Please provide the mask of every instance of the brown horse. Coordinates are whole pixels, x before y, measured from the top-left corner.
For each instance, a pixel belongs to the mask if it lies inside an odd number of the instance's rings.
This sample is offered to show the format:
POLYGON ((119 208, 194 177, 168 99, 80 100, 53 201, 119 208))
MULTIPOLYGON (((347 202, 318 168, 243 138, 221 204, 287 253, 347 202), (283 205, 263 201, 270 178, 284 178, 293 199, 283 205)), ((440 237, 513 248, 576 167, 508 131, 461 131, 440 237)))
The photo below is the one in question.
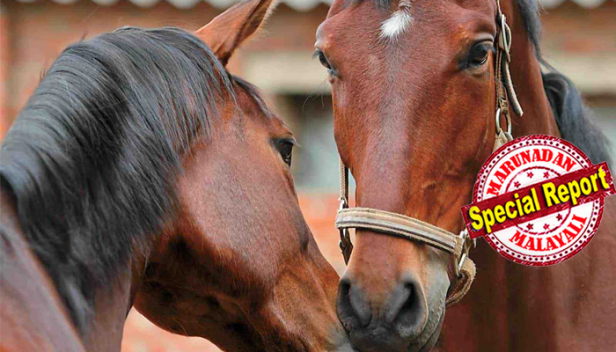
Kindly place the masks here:
MULTIPOLYGON (((464 228, 460 208, 469 203, 476 175, 495 145, 496 109, 495 48, 498 4, 496 0, 469 1, 363 0, 336 0, 317 32, 317 55, 328 71, 333 92, 335 136, 341 158, 356 179, 356 205, 407 215, 456 234, 464 228)), ((616 344, 616 243, 614 239, 616 200, 608 198, 602 224, 593 242, 583 251, 565 263, 545 268, 529 268, 503 259, 481 239, 471 254, 477 265, 477 278, 468 297, 450 311, 444 325, 441 351, 608 351, 616 344)), ((445 300, 452 278, 449 254, 431 246, 358 228, 354 252, 339 288, 338 313, 353 342, 361 351, 428 351, 437 341, 444 317, 445 300)), ((604 137, 588 118, 578 93, 568 80, 547 66, 544 74, 538 43, 539 24, 536 0, 502 0, 500 5, 512 32, 510 71, 524 115, 513 115, 513 137, 534 134, 561 136, 579 146, 595 163, 608 160, 604 137)))
POLYGON ((265 105, 253 86, 229 74, 223 67, 236 48, 258 28, 270 10, 271 1, 256 0, 233 7, 194 35, 174 28, 148 30, 126 28, 69 46, 55 61, 11 129, 2 146, 0 174, 2 194, 0 310, 0 351, 119 351, 124 322, 132 305, 160 327, 181 334, 205 337, 227 351, 298 351, 351 350, 346 335, 335 314, 337 274, 322 256, 300 211, 290 171, 293 136, 265 105))

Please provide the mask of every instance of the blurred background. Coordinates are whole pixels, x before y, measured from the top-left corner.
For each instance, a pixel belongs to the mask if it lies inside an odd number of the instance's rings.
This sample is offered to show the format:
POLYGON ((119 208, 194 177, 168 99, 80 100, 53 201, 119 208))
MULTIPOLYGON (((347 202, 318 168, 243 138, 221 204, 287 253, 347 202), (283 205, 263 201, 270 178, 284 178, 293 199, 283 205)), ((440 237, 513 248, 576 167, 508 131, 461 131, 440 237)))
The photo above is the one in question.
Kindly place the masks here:
MULTIPOLYGON (((300 145, 293 159, 293 170, 302 208, 324 254, 341 274, 344 267, 337 243, 338 235, 333 223, 337 207, 338 176, 338 160, 333 134, 331 99, 325 70, 312 57, 316 29, 326 16, 330 0, 280 0, 281 4, 260 34, 241 49, 229 64, 230 70, 260 87, 266 98, 295 134, 300 145)), ((0 0, 0 140, 32 92, 44 71, 67 45, 82 38, 86 38, 127 25, 145 27, 178 26, 188 30, 198 29, 238 0, 0 0)), ((616 36, 616 0, 539 0, 544 9, 542 51, 548 62, 571 78, 583 93, 587 102, 594 110, 598 122, 612 142, 612 152, 616 155, 616 36)), ((126 324, 122 352, 219 351, 204 339, 176 336, 157 328, 133 310, 126 324)))

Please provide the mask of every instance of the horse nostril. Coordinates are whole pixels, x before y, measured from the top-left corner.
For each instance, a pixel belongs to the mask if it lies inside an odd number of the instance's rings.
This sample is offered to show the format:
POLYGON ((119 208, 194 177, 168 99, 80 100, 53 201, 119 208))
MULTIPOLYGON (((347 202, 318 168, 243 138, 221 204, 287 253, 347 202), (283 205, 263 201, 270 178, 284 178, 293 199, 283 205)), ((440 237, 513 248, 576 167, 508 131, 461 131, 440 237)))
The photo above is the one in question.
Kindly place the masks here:
POLYGON ((371 315, 370 308, 367 302, 362 299, 362 295, 356 287, 352 287, 352 280, 346 276, 340 280, 337 299, 337 310, 339 318, 346 330, 350 331, 360 326, 366 326, 370 321, 371 315))
POLYGON ((399 335, 405 338, 416 336, 422 332, 426 324, 428 311, 422 289, 417 281, 412 279, 401 282, 398 289, 394 291, 392 309, 389 313, 393 315, 393 324, 399 335))

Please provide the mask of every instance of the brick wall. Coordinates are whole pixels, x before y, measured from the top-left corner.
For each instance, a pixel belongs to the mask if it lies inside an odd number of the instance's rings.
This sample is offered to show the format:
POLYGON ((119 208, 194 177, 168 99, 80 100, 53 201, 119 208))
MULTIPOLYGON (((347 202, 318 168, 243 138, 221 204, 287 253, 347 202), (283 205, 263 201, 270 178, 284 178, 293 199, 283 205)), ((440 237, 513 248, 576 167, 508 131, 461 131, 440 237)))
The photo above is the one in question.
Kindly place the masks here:
MULTIPOLYGON (((87 0, 79 1, 71 5, 62 5, 46 0, 41 0, 31 3, 19 3, 13 0, 3 0, 0 15, 0 139, 35 88, 45 67, 51 64, 64 47, 77 40, 128 25, 147 27, 178 26, 190 30, 197 29, 220 12, 204 2, 200 2, 192 9, 180 10, 163 1, 150 8, 140 8, 125 0, 114 5, 101 7, 87 0)), ((589 93, 593 95, 609 96, 608 103, 616 106, 616 77, 616 63, 613 59, 616 54, 616 41, 613 36, 616 31, 616 1, 607 1, 595 10, 583 9, 571 2, 567 2, 543 15, 544 32, 542 47, 545 57, 567 73, 589 93)), ((312 52, 317 25, 326 17, 327 7, 322 5, 308 12, 297 12, 282 4, 257 39, 250 41, 230 65, 231 70, 237 72, 241 66, 238 62, 248 58, 251 52, 301 51, 312 52)))
MULTIPOLYGON (((163 1, 151 8, 140 8, 127 1, 120 1, 117 5, 103 7, 86 0, 79 1, 71 5, 62 5, 46 0, 39 0, 33 3, 20 3, 13 0, 3 0, 0 18, 0 140, 10 124, 36 87, 45 68, 49 66, 64 48, 70 43, 127 25, 145 27, 178 26, 188 30, 195 30, 207 23, 220 12, 204 2, 198 3, 194 8, 187 10, 180 10, 163 1)), ((230 64, 230 70, 237 73, 240 66, 238 62, 251 51, 303 50, 311 51, 314 45, 316 28, 326 15, 327 7, 322 6, 305 13, 298 13, 282 4, 267 25, 267 29, 256 36, 260 39, 250 41, 230 64)))
MULTIPOLYGON (((60 5, 47 0, 39 0, 31 4, 18 3, 13 0, 3 0, 0 4, 0 139, 35 88, 43 71, 67 45, 84 37, 89 37, 126 25, 147 27, 178 26, 190 30, 198 29, 219 12, 203 2, 188 10, 179 10, 164 1, 151 8, 140 8, 124 0, 113 6, 101 7, 87 0, 82 0, 70 5, 60 5)), ((579 76, 589 76, 583 71, 597 66, 584 64, 584 59, 595 58, 600 63, 605 62, 613 67, 616 63, 616 41, 613 36, 616 31, 616 2, 608 1, 595 10, 582 9, 573 3, 565 3, 542 17, 544 25, 543 50, 545 57, 557 66, 580 62, 579 76)), ((306 13, 296 12, 282 5, 268 23, 260 39, 249 42, 230 65, 231 71, 239 71, 241 59, 248 59, 250 52, 279 51, 311 51, 314 43, 314 34, 318 25, 326 16, 327 9, 324 5, 306 13)), ((132 312, 127 321, 123 346, 124 352, 183 351, 218 351, 210 343, 198 338, 186 338, 161 331, 136 312, 132 312)), ((344 268, 337 244, 338 235, 333 225, 337 203, 335 194, 305 194, 300 197, 300 203, 310 226, 323 253, 340 273, 344 268)), ((601 104, 605 106, 616 106, 615 94, 598 90, 601 104)), ((605 83, 603 79, 589 85, 605 83)))

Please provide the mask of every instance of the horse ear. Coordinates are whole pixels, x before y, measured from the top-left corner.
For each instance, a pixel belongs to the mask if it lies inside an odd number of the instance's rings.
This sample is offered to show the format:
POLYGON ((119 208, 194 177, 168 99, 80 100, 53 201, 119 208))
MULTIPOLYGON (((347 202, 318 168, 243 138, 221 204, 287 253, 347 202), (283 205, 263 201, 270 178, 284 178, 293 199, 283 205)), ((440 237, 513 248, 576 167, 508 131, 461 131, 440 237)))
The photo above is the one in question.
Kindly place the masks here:
POLYGON ((275 0, 251 0, 239 3, 230 8, 215 18, 205 26, 195 32, 196 36, 206 43, 221 62, 225 66, 235 50, 263 24, 265 20, 270 14, 275 7, 275 0))

